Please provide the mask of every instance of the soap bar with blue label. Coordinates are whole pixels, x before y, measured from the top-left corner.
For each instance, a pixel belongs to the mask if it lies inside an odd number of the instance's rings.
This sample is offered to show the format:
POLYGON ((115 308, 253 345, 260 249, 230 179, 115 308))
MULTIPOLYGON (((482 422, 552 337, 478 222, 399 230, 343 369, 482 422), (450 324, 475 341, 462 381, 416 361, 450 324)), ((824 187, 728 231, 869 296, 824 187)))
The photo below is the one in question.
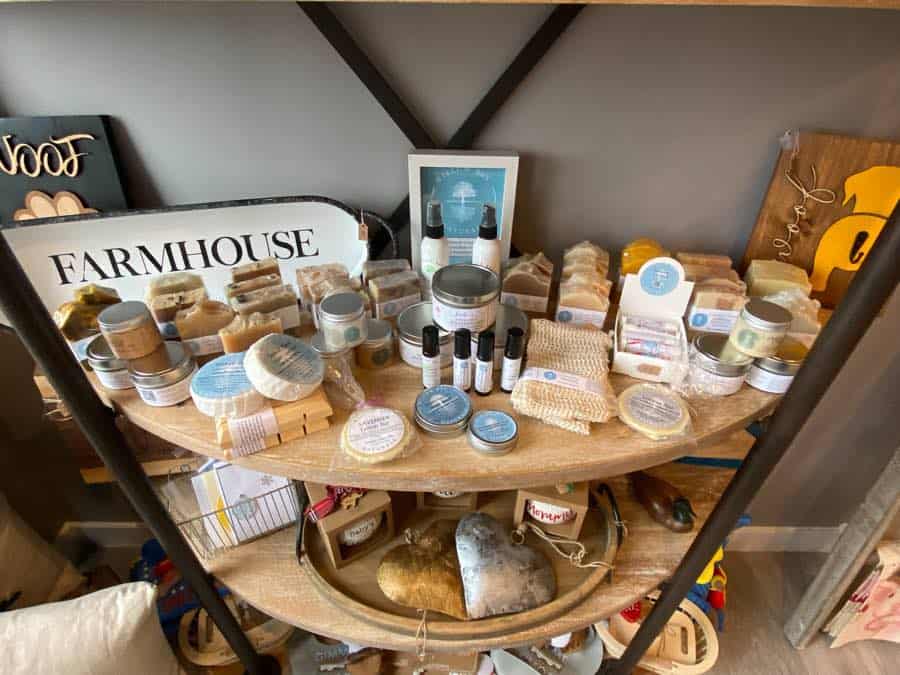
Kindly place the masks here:
POLYGON ((264 397, 256 390, 246 374, 243 364, 245 353, 234 353, 224 355, 213 360, 201 367, 191 382, 191 395, 197 408, 201 413, 213 417, 242 417, 253 413, 262 408, 265 402, 264 397))
POLYGON ((247 376, 259 392, 270 398, 283 401, 292 401, 307 397, 321 384, 324 376, 324 364, 318 353, 307 343, 291 336, 282 334, 271 334, 262 338, 252 345, 244 357, 244 368, 247 376))

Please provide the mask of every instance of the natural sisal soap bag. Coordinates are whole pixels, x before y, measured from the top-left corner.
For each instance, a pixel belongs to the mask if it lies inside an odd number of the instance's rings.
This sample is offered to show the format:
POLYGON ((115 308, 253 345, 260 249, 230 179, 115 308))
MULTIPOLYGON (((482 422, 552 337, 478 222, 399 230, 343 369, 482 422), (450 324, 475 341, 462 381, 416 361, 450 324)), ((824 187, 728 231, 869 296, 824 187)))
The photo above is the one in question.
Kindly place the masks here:
POLYGON ((511 396, 512 404, 516 411, 559 427, 585 435, 589 434, 591 422, 606 422, 616 414, 616 400, 608 381, 608 351, 611 345, 609 336, 603 332, 542 320, 533 320, 531 324, 531 334, 528 345, 528 367, 517 382, 511 396))

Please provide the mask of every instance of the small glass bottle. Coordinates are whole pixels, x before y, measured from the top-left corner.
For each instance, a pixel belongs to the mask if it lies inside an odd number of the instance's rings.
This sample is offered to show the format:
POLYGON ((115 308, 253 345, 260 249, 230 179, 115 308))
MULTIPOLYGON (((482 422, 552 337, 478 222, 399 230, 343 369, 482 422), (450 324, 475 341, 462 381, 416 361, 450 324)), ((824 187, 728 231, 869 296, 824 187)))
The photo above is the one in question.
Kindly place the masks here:
POLYGON ((518 327, 512 327, 508 330, 506 341, 501 373, 501 379, 500 386, 502 392, 511 393, 519 377, 522 362, 524 345, 524 331, 518 327))
POLYGON ((472 384, 471 341, 471 332, 467 329, 463 328, 455 331, 454 338, 453 371, 453 385, 463 391, 470 391, 472 384))
POLYGON ((482 222, 479 227, 478 237, 473 244, 472 260, 473 264, 488 268, 500 275, 501 260, 500 245, 497 235, 496 208, 491 204, 483 204, 482 222))
POLYGON ((425 325, 422 331, 422 377, 423 387, 426 389, 439 385, 441 380, 440 350, 438 328, 433 325, 425 325))
POLYGON ((480 395, 485 396, 491 394, 493 387, 493 366, 494 334, 492 330, 482 331, 479 335, 474 380, 474 390, 480 395))

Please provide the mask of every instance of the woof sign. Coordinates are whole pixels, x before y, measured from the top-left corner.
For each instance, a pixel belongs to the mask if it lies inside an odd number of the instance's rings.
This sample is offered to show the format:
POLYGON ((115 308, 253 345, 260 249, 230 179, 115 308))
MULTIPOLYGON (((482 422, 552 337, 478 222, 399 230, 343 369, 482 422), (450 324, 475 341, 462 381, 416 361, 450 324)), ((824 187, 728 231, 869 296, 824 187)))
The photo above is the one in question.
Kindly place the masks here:
POLYGON ((10 177, 21 173, 33 179, 43 175, 76 177, 81 169, 80 157, 85 156, 86 152, 77 152, 75 146, 76 141, 95 140, 93 135, 85 133, 75 133, 59 138, 51 137, 36 147, 23 142, 16 143, 12 134, 3 134, 0 146, 0 170, 10 177))

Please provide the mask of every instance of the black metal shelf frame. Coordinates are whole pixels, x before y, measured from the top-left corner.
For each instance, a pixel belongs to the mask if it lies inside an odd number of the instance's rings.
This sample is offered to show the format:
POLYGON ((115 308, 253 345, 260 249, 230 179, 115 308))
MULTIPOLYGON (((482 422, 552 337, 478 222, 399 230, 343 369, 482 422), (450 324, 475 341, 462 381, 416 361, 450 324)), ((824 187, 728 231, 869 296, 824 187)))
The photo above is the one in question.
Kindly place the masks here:
MULTIPOLYGON (((607 661, 601 671, 610 675, 626 675, 631 672, 776 465, 898 283, 900 252, 900 207, 898 203, 839 307, 821 333, 787 394, 757 440, 621 659, 607 661)), ((56 327, 4 237, 0 235, 0 306, 41 368, 70 409, 77 424, 118 481, 125 494, 192 587, 250 675, 280 672, 277 660, 257 653, 213 586, 212 579, 178 531, 116 425, 114 413, 102 403, 56 327)), ((585 5, 563 5, 555 9, 448 142, 447 149, 468 148, 498 110, 585 5)), ((300 6, 417 148, 436 148, 435 143, 325 4, 298 2, 300 6)), ((408 211, 408 195, 391 216, 395 228, 400 230, 408 211)), ((373 242, 373 251, 383 246, 386 242, 373 242)))

